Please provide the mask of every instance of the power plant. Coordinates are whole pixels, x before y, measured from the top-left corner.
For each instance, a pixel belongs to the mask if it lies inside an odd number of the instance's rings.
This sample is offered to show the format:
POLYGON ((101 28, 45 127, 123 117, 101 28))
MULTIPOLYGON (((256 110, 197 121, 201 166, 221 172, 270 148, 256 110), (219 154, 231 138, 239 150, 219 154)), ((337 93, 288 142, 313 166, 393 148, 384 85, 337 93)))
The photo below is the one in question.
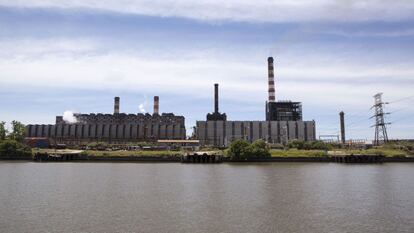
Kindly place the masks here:
POLYGON ((286 143, 291 140, 298 139, 308 141, 312 141, 316 139, 315 125, 315 121, 302 121, 302 110, 300 102, 284 101, 276 102, 273 57, 268 57, 268 101, 266 101, 266 121, 227 121, 227 115, 218 111, 219 107, 218 90, 218 83, 214 87, 214 112, 211 114, 207 114, 206 121, 196 121, 196 135, 201 145, 211 145, 221 147, 228 146, 233 140, 240 139, 244 139, 251 142, 258 139, 262 139, 270 143, 286 143))
POLYGON ((54 139, 56 143, 75 144, 79 144, 91 142, 124 143, 144 141, 155 141, 161 139, 186 139, 185 118, 182 116, 176 116, 172 113, 165 113, 159 114, 159 96, 154 96, 154 112, 152 115, 147 113, 130 114, 120 113, 120 98, 115 96, 114 110, 114 114, 104 114, 100 113, 96 114, 73 114, 76 121, 72 123, 64 120, 62 116, 56 116, 56 124, 52 125, 26 125, 26 133, 27 137, 46 137, 54 139))
MULTIPOLYGON (((119 144, 144 141, 153 142, 160 140, 186 140, 185 116, 177 116, 172 113, 159 113, 159 96, 154 96, 153 114, 128 114, 120 112, 120 97, 114 97, 114 114, 79 114, 74 114, 74 122, 66 122, 62 116, 57 116, 55 125, 26 125, 26 137, 44 137, 53 139, 56 143, 75 144, 82 144, 92 142, 102 142, 119 144)), ((265 106, 266 119, 255 121, 228 121, 226 113, 219 112, 219 84, 214 84, 214 112, 206 114, 206 121, 197 121, 194 134, 200 145, 208 145, 220 147, 229 145, 233 140, 240 139, 251 141, 262 139, 269 143, 285 143, 295 139, 310 141, 315 140, 315 121, 302 121, 302 106, 300 102, 284 101, 276 101, 276 94, 274 70, 274 58, 268 57, 268 99, 265 106)))

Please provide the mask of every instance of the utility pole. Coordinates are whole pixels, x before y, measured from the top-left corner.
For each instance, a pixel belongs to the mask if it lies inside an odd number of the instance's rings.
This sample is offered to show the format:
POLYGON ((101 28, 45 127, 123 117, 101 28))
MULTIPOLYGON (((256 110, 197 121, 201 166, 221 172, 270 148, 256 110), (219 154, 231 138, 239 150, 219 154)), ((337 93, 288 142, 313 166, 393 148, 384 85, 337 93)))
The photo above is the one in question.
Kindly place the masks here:
POLYGON ((384 93, 376 93, 378 94, 374 95, 375 103, 372 107, 371 109, 374 108, 375 112, 375 114, 370 118, 375 118, 375 123, 372 127, 376 126, 375 127, 375 132, 374 145, 378 146, 383 143, 387 143, 388 141, 388 137, 386 127, 386 125, 391 123, 386 123, 383 116, 390 113, 384 113, 384 108, 383 110, 384 105, 389 103, 387 103, 382 101, 382 94, 384 93))

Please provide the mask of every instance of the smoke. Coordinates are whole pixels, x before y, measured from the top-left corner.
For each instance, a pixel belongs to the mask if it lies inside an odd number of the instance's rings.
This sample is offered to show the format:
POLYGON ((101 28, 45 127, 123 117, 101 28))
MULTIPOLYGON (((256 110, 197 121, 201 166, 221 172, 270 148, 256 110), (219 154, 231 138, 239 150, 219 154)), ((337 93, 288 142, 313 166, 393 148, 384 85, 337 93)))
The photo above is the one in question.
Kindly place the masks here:
POLYGON ((147 113, 146 109, 147 103, 148 105, 147 97, 148 96, 144 95, 144 102, 143 102, 138 106, 139 110, 139 112, 144 114, 147 113))
POLYGON ((76 117, 75 117, 73 112, 68 110, 69 111, 65 111, 63 115, 63 120, 68 123, 76 123, 77 121, 76 117))
POLYGON ((141 103, 139 106, 139 110, 140 112, 145 114, 146 112, 144 105, 144 103, 141 103))

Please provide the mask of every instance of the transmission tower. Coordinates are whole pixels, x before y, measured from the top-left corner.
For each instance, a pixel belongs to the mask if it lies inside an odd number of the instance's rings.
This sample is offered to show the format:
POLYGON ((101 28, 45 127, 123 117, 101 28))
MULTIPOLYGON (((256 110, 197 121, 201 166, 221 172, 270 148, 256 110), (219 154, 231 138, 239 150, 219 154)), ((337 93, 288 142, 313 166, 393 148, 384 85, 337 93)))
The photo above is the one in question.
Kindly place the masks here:
POLYGON ((391 123, 389 123, 385 122, 384 117, 385 115, 390 113, 384 113, 384 105, 389 103, 387 103, 382 101, 382 94, 384 93, 379 93, 375 95, 374 94, 375 103, 372 107, 371 109, 374 108, 375 112, 375 114, 370 118, 375 118, 375 124, 371 127, 375 127, 375 134, 374 145, 379 145, 383 143, 387 143, 388 141, 388 137, 386 127, 386 125, 391 123))

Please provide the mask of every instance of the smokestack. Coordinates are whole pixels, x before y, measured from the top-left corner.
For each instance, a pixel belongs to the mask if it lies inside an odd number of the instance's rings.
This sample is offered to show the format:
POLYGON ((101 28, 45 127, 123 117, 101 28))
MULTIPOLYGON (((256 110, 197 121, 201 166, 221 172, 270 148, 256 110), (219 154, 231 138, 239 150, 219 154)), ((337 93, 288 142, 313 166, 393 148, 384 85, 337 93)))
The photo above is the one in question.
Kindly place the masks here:
POLYGON ((154 96, 154 106, 153 115, 157 114, 158 116, 159 112, 159 96, 154 96))
POLYGON ((115 97, 114 100, 114 114, 119 114, 120 104, 120 97, 115 97))
POLYGON ((344 116, 344 112, 342 111, 339 113, 340 117, 340 127, 341 137, 341 141, 344 145, 345 143, 345 127, 344 116))
POLYGON ((274 61, 273 57, 268 57, 268 102, 275 102, 275 91, 274 74, 274 66, 273 61, 274 61))
POLYGON ((215 89, 214 90, 214 95, 215 93, 214 100, 214 113, 219 113, 219 105, 218 88, 219 84, 215 83, 217 84, 214 84, 215 89))

